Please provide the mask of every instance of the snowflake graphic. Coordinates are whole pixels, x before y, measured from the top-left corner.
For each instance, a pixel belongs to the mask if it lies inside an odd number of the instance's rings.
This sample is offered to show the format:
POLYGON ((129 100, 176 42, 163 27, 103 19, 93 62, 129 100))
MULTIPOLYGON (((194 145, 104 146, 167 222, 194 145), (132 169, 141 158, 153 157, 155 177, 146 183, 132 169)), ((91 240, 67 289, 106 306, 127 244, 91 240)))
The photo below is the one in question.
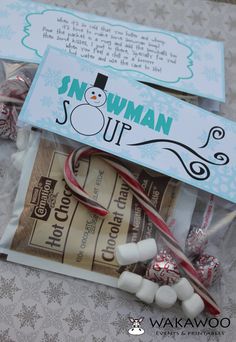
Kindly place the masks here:
POLYGON ((97 7, 94 11, 94 15, 95 14, 99 16, 103 16, 102 17, 106 16, 107 12, 100 8, 97 9, 97 7))
POLYGON ((46 307, 44 307, 44 320, 42 326, 42 328, 46 330, 46 329, 54 327, 57 330, 62 330, 63 328, 61 320, 61 317, 64 311, 64 309, 62 309, 52 310, 46 307))
POLYGON ((148 159, 153 160, 153 155, 157 155, 158 153, 158 147, 153 144, 148 144, 144 145, 139 147, 139 148, 141 152, 141 157, 146 159, 146 160, 148 159))
POLYGON ((126 0, 116 0, 112 3, 116 10, 117 11, 122 11, 123 13, 127 13, 127 12, 131 6, 131 5, 128 4, 126 0))
POLYGON ((224 40, 224 36, 223 36, 221 31, 217 30, 213 31, 215 30, 211 30, 209 34, 209 38, 213 39, 214 40, 220 40, 218 41, 222 40, 222 41, 224 40))
POLYGON ((43 281, 39 281, 32 283, 27 280, 23 279, 22 280, 22 284, 23 290, 20 299, 22 300, 26 300, 30 298, 38 302, 40 302, 40 289, 42 285, 43 281))
POLYGON ((217 72, 216 68, 212 67, 205 67, 202 73, 206 78, 209 82, 218 82, 219 78, 220 78, 220 74, 217 72))
POLYGON ((34 332, 30 334, 28 333, 29 334, 24 334, 24 333, 20 331, 16 331, 17 342, 29 342, 36 341, 37 336, 38 336, 37 332, 34 332))
POLYGON ((45 96, 43 97, 42 97, 40 101, 43 107, 51 107, 51 106, 53 102, 52 98, 49 96, 45 96))
POLYGON ((5 330, 0 330, 0 342, 15 342, 10 338, 9 333, 9 328, 5 330))
POLYGON ((204 16, 202 11, 197 11, 193 9, 192 12, 192 14, 188 16, 192 21, 192 25, 195 25, 202 26, 207 19, 204 16))
POLYGON ((15 277, 11 279, 7 279, 1 276, 0 283, 0 298, 7 298, 11 300, 13 303, 13 296, 14 296, 16 292, 20 290, 16 285, 15 282, 15 277))
POLYGON ((235 20, 230 16, 229 15, 229 20, 225 23, 228 27, 228 29, 230 32, 234 30, 235 22, 235 20))
POLYGON ((108 309, 108 305, 111 300, 115 298, 114 297, 110 295, 111 294, 107 291, 102 291, 98 289, 93 293, 93 294, 89 296, 93 300, 95 309, 98 307, 106 307, 104 308, 108 309))
POLYGON ((186 4, 184 1, 186 0, 174 0, 174 5, 178 5, 185 6, 186 4))
POLYGON ((94 336, 92 336, 93 340, 92 338, 92 342, 106 342, 106 336, 101 338, 98 338, 94 336))
POLYGON ((179 114, 184 105, 184 103, 177 100, 176 101, 176 97, 166 93, 162 91, 162 95, 156 90, 151 89, 149 88, 147 92, 143 92, 139 95, 142 99, 142 104, 150 108, 153 108, 156 113, 167 113, 177 121, 178 119, 179 114))
POLYGON ((206 340, 207 342, 214 341, 220 342, 221 337, 220 336, 220 335, 211 334, 213 333, 209 330, 202 330, 202 331, 206 337, 206 340))
POLYGON ((154 18, 157 19, 165 20, 168 15, 170 12, 167 10, 165 5, 162 5, 154 4, 154 8, 152 8, 150 9, 152 14, 153 14, 154 18))
POLYGON ((13 35, 15 32, 11 29, 10 25, 5 26, 3 25, 4 26, 0 26, 0 38, 3 39, 11 39, 13 35))
MULTIPOLYGON (((81 286, 79 287, 77 282, 73 279, 71 280, 69 280, 70 291, 70 297, 68 301, 68 304, 72 304, 79 303, 79 305, 83 305, 87 307, 89 304, 87 297, 88 287, 86 286, 81 286)), ((92 283, 90 288, 91 289, 92 287, 92 283)))
POLYGON ((29 2, 19 1, 14 2, 6 6, 8 7, 8 8, 24 15, 29 14, 27 13, 32 12, 40 10, 43 7, 39 5, 41 4, 36 4, 30 1, 29 2))
POLYGON ((232 317, 236 317, 236 303, 230 298, 229 297, 228 304, 224 306, 224 309, 229 317, 232 318, 232 317))
POLYGON ((44 81, 44 86, 53 87, 59 88, 58 87, 60 86, 61 78, 61 71, 53 69, 48 67, 44 74, 41 75, 41 77, 44 81))
POLYGON ((83 333, 84 326, 89 322, 90 322, 86 317, 84 311, 86 310, 84 309, 78 311, 71 308, 69 316, 63 319, 65 321, 66 321, 69 327, 69 332, 73 331, 74 330, 78 330, 82 332, 83 333))
POLYGON ((123 315, 118 312, 117 313, 117 319, 111 323, 114 327, 116 332, 116 335, 124 334, 128 335, 128 330, 130 326, 129 321, 130 314, 126 315, 123 315))
MULTIPOLYGON (((173 32, 183 32, 184 34, 184 25, 182 24, 173 24, 173 32)), ((176 0, 179 1, 181 0, 176 0)))
POLYGON ((48 334, 48 333, 44 331, 44 336, 42 340, 40 341, 43 342, 57 342, 61 341, 59 339, 59 333, 52 334, 48 334))
POLYGON ((84 336, 80 335, 79 337, 75 337, 68 335, 64 335, 64 339, 63 342, 83 342, 88 341, 86 336, 84 336))
POLYGON ((127 302, 131 301, 131 298, 133 298, 130 293, 126 293, 123 291, 118 291, 118 293, 116 295, 116 300, 114 306, 117 308, 125 307, 127 306, 127 302))
POLYGON ((216 11, 220 13, 221 13, 221 6, 218 6, 218 3, 217 5, 214 1, 213 3, 209 3, 210 9, 209 7, 210 13, 216 11))
POLYGON ((0 18, 5 18, 9 16, 9 12, 5 11, 0 11, 0 18))
POLYGON ((34 329, 35 329, 35 325, 40 318, 42 318, 37 311, 37 304, 36 304, 32 306, 28 306, 23 303, 22 304, 22 310, 18 313, 14 315, 19 319, 20 323, 20 328, 29 326, 30 327, 34 329))
POLYGON ((84 5, 86 7, 88 7, 88 0, 80 0, 76 2, 75 5, 79 5, 77 4, 84 5))
POLYGON ((142 18, 134 17, 134 21, 137 23, 141 25, 145 25, 147 21, 146 18, 144 18, 140 17, 142 18))
POLYGON ((103 332, 101 333, 107 333, 105 334, 110 335, 110 326, 109 321, 111 314, 111 312, 108 312, 100 314, 96 311, 94 312, 90 312, 91 318, 92 323, 90 327, 90 332, 94 333, 95 332, 97 333, 99 330, 103 332))
POLYGON ((144 15, 145 12, 147 14, 149 9, 146 4, 145 2, 141 1, 134 1, 136 2, 131 2, 132 6, 132 13, 134 13, 141 16, 141 18, 144 17, 143 20, 145 20, 146 19, 144 15))
POLYGON ((54 303, 58 303, 60 306, 62 303, 62 298, 69 294, 63 290, 63 284, 62 280, 60 283, 54 283, 50 281, 49 280, 49 285, 46 290, 45 290, 41 292, 44 293, 47 298, 47 304, 54 303))
POLYGON ((0 306, 0 322, 2 323, 6 323, 8 325, 13 326, 13 312, 15 309, 15 304, 12 304, 7 306, 1 305, 0 306))
POLYGON ((40 271, 37 269, 30 267, 24 267, 26 271, 26 276, 25 274, 26 278, 33 276, 37 276, 35 277, 40 278, 40 271))
POLYGON ((137 303, 137 306, 142 314, 149 313, 153 313, 155 309, 156 309, 154 305, 150 305, 140 301, 140 300, 139 301, 138 299, 134 301, 137 303))

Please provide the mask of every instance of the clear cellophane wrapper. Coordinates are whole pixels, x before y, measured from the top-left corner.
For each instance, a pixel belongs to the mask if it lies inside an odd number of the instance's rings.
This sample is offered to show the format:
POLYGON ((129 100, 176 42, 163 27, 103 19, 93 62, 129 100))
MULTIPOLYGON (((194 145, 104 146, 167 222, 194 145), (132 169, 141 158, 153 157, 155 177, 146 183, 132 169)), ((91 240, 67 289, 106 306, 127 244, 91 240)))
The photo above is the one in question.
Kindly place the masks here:
MULTIPOLYGON (((51 133, 32 131, 25 152, 19 183, 17 181, 20 171, 11 167, 11 175, 2 172, 1 180, 4 185, 4 192, 14 205, 5 230, 0 243, 0 252, 6 256, 8 260, 112 286, 117 286, 117 279, 124 270, 137 273, 161 284, 173 284, 166 280, 149 277, 149 271, 154 259, 125 266, 119 266, 116 260, 115 253, 116 246, 130 242, 136 242, 151 237, 156 240, 158 247, 159 267, 168 264, 177 268, 181 276, 181 267, 163 242, 155 226, 144 212, 126 184, 115 171, 98 156, 92 156, 80 161, 76 178, 88 194, 109 210, 109 214, 104 218, 93 213, 73 197, 64 179, 63 168, 67 156, 73 149, 78 148, 79 144, 51 133), (12 181, 5 181, 10 177, 12 181)), ((224 295, 233 279, 235 239, 235 205, 227 201, 192 187, 169 177, 121 159, 122 164, 129 169, 142 186, 162 217, 166 221, 181 247, 198 270, 200 279, 221 306, 224 295)), ((1 224, 6 224, 6 217, 1 224)))

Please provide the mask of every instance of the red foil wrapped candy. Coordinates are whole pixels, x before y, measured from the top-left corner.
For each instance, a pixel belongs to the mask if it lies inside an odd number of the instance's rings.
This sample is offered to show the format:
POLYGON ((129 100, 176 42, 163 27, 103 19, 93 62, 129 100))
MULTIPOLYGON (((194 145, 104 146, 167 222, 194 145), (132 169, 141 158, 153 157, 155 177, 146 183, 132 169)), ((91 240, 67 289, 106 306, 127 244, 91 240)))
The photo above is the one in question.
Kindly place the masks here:
POLYGON ((196 226, 192 226, 190 231, 188 235, 186 240, 185 245, 186 254, 192 256, 201 254, 205 248, 207 243, 207 235, 206 230, 203 229, 196 226))
POLYGON ((14 140, 16 139, 16 124, 18 116, 24 102, 26 96, 28 92, 36 70, 36 66, 24 66, 18 69, 11 77, 0 84, 0 137, 3 138, 14 140))
POLYGON ((207 287, 211 286, 220 276, 221 274, 220 262, 219 262, 218 258, 215 257, 207 254, 204 254, 200 256, 193 262, 197 271, 200 281, 207 287))
POLYGON ((176 263, 170 254, 166 251, 161 251, 150 263, 147 268, 146 272, 145 277, 150 280, 158 283, 162 285, 171 285, 175 283, 179 280, 180 276, 180 273, 178 267, 176 263))

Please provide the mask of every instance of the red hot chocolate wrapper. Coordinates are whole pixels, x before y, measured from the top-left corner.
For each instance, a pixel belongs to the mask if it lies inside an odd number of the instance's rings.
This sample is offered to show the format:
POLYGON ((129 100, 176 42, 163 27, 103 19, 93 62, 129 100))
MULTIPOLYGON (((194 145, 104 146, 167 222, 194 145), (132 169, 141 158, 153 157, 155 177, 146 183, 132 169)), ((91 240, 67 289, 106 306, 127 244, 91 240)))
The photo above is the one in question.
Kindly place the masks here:
POLYGON ((194 261, 194 262, 200 281, 207 287, 211 286, 220 276, 221 274, 220 263, 217 257, 205 254, 200 256, 194 261))
POLYGON ((171 285, 175 283, 179 280, 180 276, 180 273, 178 267, 176 263, 172 257, 168 252, 163 250, 152 260, 148 266, 146 271, 145 278, 158 283, 162 285, 171 285))

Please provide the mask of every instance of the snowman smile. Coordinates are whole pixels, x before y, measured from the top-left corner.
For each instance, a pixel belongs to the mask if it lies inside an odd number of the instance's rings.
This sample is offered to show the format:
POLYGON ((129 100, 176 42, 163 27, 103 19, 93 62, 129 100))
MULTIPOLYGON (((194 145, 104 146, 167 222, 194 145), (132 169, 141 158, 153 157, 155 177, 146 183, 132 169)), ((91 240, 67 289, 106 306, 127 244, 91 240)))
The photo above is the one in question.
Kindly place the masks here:
POLYGON ((97 99, 96 96, 90 97, 91 99, 92 101, 93 99, 93 103, 100 103, 100 100, 96 101, 95 100, 97 99), (94 99, 94 97, 95 97, 95 98, 94 99))

